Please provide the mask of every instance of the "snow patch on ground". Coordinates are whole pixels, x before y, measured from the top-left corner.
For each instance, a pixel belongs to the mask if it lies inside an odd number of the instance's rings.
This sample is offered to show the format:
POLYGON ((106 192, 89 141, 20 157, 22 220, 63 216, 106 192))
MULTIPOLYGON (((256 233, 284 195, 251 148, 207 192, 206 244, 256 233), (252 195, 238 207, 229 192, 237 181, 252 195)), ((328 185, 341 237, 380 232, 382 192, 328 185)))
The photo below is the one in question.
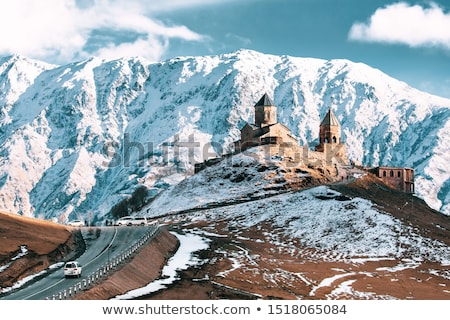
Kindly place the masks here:
POLYGON ((132 290, 122 295, 115 296, 112 300, 127 300, 153 293, 165 288, 177 280, 179 280, 178 275, 178 271, 187 269, 191 266, 200 264, 202 261, 194 256, 194 252, 208 248, 208 239, 191 233, 182 235, 177 233, 172 233, 177 237, 180 242, 179 248, 173 257, 170 258, 166 266, 163 268, 161 278, 148 284, 144 287, 132 290))
POLYGON ((20 288, 27 283, 41 276, 50 272, 55 269, 61 268, 64 264, 64 262, 60 262, 50 266, 46 269, 42 271, 32 275, 25 277, 19 281, 15 283, 10 287, 4 288, 0 288, 1 289, 1 293, 6 293, 16 289, 20 288))
POLYGON ((11 258, 10 262, 9 262, 2 266, 0 266, 0 273, 7 269, 14 261, 21 258, 27 254, 28 252, 28 250, 26 246, 20 246, 20 251, 15 257, 11 258))
POLYGON ((327 287, 331 286, 334 282, 335 281, 342 278, 350 276, 357 274, 353 272, 349 272, 351 273, 339 274, 332 277, 326 278, 321 281, 319 285, 313 287, 313 288, 310 293, 310 296, 314 296, 317 290, 323 287, 327 287))

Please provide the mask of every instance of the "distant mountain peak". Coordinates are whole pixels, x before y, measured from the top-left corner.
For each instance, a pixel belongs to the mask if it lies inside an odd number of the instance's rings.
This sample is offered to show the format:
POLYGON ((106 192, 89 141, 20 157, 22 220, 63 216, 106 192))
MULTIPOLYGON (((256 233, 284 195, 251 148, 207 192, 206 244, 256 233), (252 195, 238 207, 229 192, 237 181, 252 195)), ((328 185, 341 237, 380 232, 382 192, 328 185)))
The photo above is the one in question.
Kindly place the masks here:
POLYGON ((367 65, 339 59, 333 60, 270 55, 245 49, 227 54, 196 57, 181 57, 156 63, 137 57, 106 61, 95 57, 61 66, 54 66, 18 56, 0 58, 0 203, 0 209, 32 216, 59 217, 62 221, 70 217, 91 215, 100 219, 109 213, 112 206, 130 195, 139 185, 146 185, 151 196, 189 176, 194 164, 210 154, 222 154, 239 138, 241 125, 254 119, 254 104, 266 92, 277 106, 279 122, 287 126, 303 145, 316 145, 320 121, 331 107, 341 125, 349 159, 370 166, 385 165, 414 167, 416 174, 416 191, 431 207, 450 215, 449 181, 450 177, 448 144, 444 137, 449 135, 450 100, 421 92, 367 65), (10 68, 11 61, 15 61, 15 69, 10 68))

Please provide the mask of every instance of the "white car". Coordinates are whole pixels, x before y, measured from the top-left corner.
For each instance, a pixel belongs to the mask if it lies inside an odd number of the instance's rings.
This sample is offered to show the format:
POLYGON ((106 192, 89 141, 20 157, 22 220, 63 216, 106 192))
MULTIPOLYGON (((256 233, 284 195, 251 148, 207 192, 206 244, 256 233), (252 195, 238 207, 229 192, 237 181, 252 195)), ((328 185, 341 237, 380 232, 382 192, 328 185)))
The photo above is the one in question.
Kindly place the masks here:
POLYGON ((82 273, 82 266, 76 261, 69 261, 68 263, 67 261, 64 267, 64 275, 66 278, 71 277, 80 277, 82 273))
POLYGON ((85 226, 84 222, 80 220, 72 220, 67 223, 68 226, 77 227, 81 227, 85 226))
POLYGON ((124 216, 126 217, 123 217, 117 220, 116 223, 117 226, 130 226, 132 225, 131 221, 132 222, 133 217, 129 216, 124 216))
POLYGON ((139 226, 143 226, 147 224, 147 219, 144 217, 139 217, 125 216, 127 217, 123 217, 117 220, 116 225, 119 226, 134 226, 132 225, 139 226))
POLYGON ((133 225, 137 225, 142 226, 147 225, 147 218, 145 217, 134 217, 133 221, 133 225))

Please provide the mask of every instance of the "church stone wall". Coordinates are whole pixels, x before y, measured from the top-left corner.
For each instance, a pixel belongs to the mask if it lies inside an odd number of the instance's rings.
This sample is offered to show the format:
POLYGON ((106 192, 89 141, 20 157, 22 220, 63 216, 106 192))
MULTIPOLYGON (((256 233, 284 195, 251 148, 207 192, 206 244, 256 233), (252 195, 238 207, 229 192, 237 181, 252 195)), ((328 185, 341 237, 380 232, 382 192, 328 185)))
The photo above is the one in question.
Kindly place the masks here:
POLYGON ((269 127, 267 132, 261 136, 261 140, 274 137, 278 138, 278 141, 284 143, 289 143, 298 144, 298 143, 297 139, 293 136, 288 128, 279 123, 278 123, 269 127))

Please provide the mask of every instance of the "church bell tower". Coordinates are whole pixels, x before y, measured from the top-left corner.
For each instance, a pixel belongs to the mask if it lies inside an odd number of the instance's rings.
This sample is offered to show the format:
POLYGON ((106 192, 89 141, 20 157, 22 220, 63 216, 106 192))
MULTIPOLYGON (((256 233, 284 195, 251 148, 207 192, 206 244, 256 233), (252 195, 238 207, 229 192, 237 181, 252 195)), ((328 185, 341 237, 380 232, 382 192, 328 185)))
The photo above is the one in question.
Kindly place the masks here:
POLYGON ((276 107, 267 94, 264 94, 254 107, 255 109, 255 126, 262 127, 272 125, 277 123, 277 109, 276 107))
POLYGON ((341 144, 341 128, 339 123, 331 108, 329 110, 323 119, 320 125, 319 138, 319 144, 316 149, 323 152, 325 144, 341 144))

